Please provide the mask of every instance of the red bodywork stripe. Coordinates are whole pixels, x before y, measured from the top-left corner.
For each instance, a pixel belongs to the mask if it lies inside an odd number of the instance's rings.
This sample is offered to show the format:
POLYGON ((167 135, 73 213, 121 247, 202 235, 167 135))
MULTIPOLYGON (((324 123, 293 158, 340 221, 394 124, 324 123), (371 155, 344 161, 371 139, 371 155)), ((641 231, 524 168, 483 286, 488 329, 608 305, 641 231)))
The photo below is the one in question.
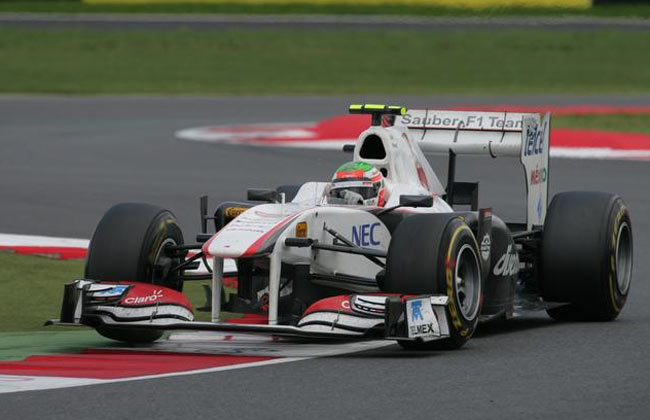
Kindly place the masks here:
POLYGON ((276 233, 277 233, 284 227, 296 218, 307 210, 303 210, 298 212, 283 219, 279 222, 272 228, 254 242, 242 255, 242 257, 250 256, 256 254, 269 239, 276 233))
POLYGON ((351 295, 340 295, 319 300, 308 307, 302 315, 302 317, 314 312, 325 311, 330 311, 347 313, 354 314, 350 307, 350 299, 351 295))
MULTIPOLYGON (((254 255, 261 247, 268 238, 291 221, 296 217, 310 209, 306 209, 294 214, 288 216, 281 220, 274 226, 270 230, 265 233, 259 238, 241 255, 242 257, 247 256, 254 255)), ((202 248, 203 253, 207 256, 212 256, 208 251, 210 245, 213 241, 224 230, 218 232, 203 245, 202 248)))

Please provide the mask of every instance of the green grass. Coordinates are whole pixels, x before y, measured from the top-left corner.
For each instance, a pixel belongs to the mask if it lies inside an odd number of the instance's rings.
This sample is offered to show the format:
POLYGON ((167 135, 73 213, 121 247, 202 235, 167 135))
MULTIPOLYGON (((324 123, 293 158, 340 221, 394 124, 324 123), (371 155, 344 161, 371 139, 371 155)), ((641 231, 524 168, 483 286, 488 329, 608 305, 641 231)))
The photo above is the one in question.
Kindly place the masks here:
POLYGON ((183 30, 159 31, 36 30, 2 28, 0 34, 0 93, 122 93, 199 94, 222 93, 242 94, 379 93, 414 94, 440 93, 497 94, 538 93, 650 93, 650 54, 644 54, 650 44, 650 32, 646 31, 432 31, 303 31, 281 30, 249 31, 197 31, 183 30))
POLYGON ((404 5, 333 5, 311 4, 308 0, 301 4, 281 4, 243 5, 236 2, 220 4, 194 4, 190 3, 133 5, 99 5, 85 4, 79 1, 8 1, 0 0, 0 11, 9 12, 48 12, 71 13, 224 13, 267 14, 372 14, 428 16, 502 16, 541 15, 545 16, 568 15, 604 17, 650 17, 650 6, 646 4, 620 2, 616 4, 596 6, 586 10, 575 10, 560 8, 498 8, 476 9, 450 8, 432 6, 404 5))
MULTIPOLYGON (((4 251, 0 253, 0 306, 2 313, 0 320, 0 332, 33 331, 43 330, 54 331, 59 331, 62 327, 42 327, 45 320, 59 317, 64 284, 83 276, 84 262, 77 260, 62 261, 44 257, 17 255, 4 251)), ((199 282, 188 282, 184 288, 184 292, 196 308, 204 305, 205 298, 199 282)), ((209 320, 209 313, 196 311, 195 315, 197 320, 205 321, 209 320)))
POLYGON ((126 344, 107 339, 101 336, 93 330, 82 328, 69 329, 55 328, 51 328, 46 331, 10 332, 0 332, 0 361, 13 360, 19 360, 35 354, 58 353, 76 353, 90 347, 122 347, 126 344))
POLYGON ((650 134, 650 115, 636 115, 614 114, 612 115, 595 115, 573 116, 569 115, 553 117, 552 125, 556 128, 572 128, 611 131, 641 133, 650 134))
POLYGON ((42 257, 16 255, 2 251, 0 255, 0 283, 2 290, 0 294, 0 305, 3 315, 0 319, 0 331, 29 331, 42 329, 44 321, 59 316, 63 287, 65 283, 82 276, 83 272, 83 262, 74 260, 60 261, 42 257))

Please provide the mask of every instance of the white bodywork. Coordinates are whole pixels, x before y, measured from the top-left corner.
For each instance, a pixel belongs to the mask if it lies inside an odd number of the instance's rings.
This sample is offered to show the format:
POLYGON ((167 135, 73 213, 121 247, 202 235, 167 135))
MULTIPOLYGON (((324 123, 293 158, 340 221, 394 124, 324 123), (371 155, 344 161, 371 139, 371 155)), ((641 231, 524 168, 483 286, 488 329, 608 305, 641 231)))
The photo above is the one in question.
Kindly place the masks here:
POLYGON ((417 110, 410 110, 396 120, 396 125, 407 128, 411 137, 417 139, 421 150, 427 153, 448 153, 450 150, 457 154, 486 155, 492 157, 519 157, 525 172, 527 192, 527 230, 543 225, 547 209, 550 137, 550 114, 546 113, 542 119, 538 113, 486 112, 464 111, 417 110))
MULTIPOLYGON (((409 208, 396 211, 439 213, 454 211, 441 197, 446 192, 428 162, 423 152, 446 153, 452 150, 458 154, 483 154, 493 156, 519 156, 524 167, 527 181, 528 209, 527 220, 528 228, 543 224, 547 205, 548 154, 550 117, 546 115, 543 120, 536 114, 412 110, 397 119, 393 127, 373 126, 361 133, 355 147, 353 160, 369 162, 383 171, 389 195, 386 207, 398 206, 400 195, 430 195, 435 199, 431 208, 409 208), (363 152, 366 142, 374 142, 374 153, 363 152)), ((298 237, 297 224, 307 224, 306 237, 324 244, 333 244, 334 238, 324 230, 324 226, 333 229, 363 248, 387 251, 391 237, 390 232, 368 207, 328 205, 323 193, 329 182, 309 182, 304 184, 291 203, 264 204, 248 209, 214 235, 202 248, 206 256, 212 257, 213 267, 213 322, 218 322, 221 305, 219 291, 222 287, 224 258, 269 258, 269 324, 276 324, 280 284, 280 268, 282 262, 293 264, 309 264, 311 273, 349 276, 374 279, 381 267, 357 255, 306 248, 285 247, 284 239, 298 237)), ((359 291, 379 291, 375 288, 356 285, 350 290, 359 291)))

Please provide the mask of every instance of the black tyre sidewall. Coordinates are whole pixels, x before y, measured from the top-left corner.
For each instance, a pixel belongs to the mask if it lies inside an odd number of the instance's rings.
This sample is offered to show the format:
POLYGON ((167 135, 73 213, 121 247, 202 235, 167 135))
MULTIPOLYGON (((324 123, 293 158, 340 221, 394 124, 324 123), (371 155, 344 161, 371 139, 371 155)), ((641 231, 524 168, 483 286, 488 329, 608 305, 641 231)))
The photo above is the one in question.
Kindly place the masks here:
MULTIPOLYGON (((156 257, 165 241, 170 238, 177 244, 183 244, 182 232, 173 214, 167 210, 156 206, 140 203, 121 203, 108 210, 98 225, 91 240, 85 268, 85 278, 102 281, 129 281, 158 284, 178 290, 182 290, 182 281, 178 275, 169 276, 163 281, 157 282, 153 275, 153 267, 156 261, 156 257)), ((150 329, 128 329, 103 325, 96 328, 97 332, 106 338, 129 343, 145 343, 152 342, 163 336, 164 332, 150 329)))
POLYGON ((89 279, 108 281, 132 281, 148 283, 155 283, 178 290, 182 289, 182 283, 178 275, 172 275, 163 282, 156 282, 153 276, 153 269, 155 261, 163 243, 168 239, 179 245, 184 243, 182 232, 173 214, 169 211, 156 206, 139 203, 123 203, 115 206, 108 210, 98 225, 91 240, 85 270, 85 277, 89 279))
POLYGON ((480 255, 478 245, 472 232, 468 226, 459 219, 453 219, 448 225, 441 243, 446 244, 446 247, 441 248, 438 265, 441 271, 438 277, 438 291, 444 291, 448 298, 447 312, 451 336, 447 341, 447 348, 455 348, 459 347, 471 338, 476 328, 481 308, 483 283, 479 292, 478 303, 479 307, 472 319, 465 318, 459 307, 455 278, 455 262, 461 248, 465 245, 470 245, 478 262, 480 272, 480 255))
POLYGON ((446 349, 455 349, 461 347, 472 335, 476 327, 481 308, 483 284, 479 293, 478 309, 473 319, 466 319, 460 310, 456 292, 455 273, 456 258, 463 245, 469 244, 478 259, 480 254, 476 240, 471 230, 463 220, 455 214, 447 214, 419 215, 406 218, 397 228, 393 236, 388 252, 384 291, 392 293, 409 294, 445 294, 448 298, 447 314, 451 337, 424 343, 419 341, 399 341, 404 348, 417 350, 446 349))
POLYGON ((630 235, 630 246, 632 246, 632 225, 628 209, 622 199, 616 195, 593 192, 569 192, 556 195, 549 207, 544 229, 544 237, 542 245, 542 274, 541 291, 544 299, 553 302, 566 302, 570 304, 548 310, 550 316, 559 320, 580 320, 603 321, 615 319, 624 307, 630 287, 623 294, 618 288, 617 277, 616 246, 621 225, 627 223, 630 235))
POLYGON ((612 210, 610 219, 609 238, 609 244, 607 252, 607 270, 610 274, 607 278, 606 286, 609 290, 608 302, 611 306, 607 319, 614 319, 622 310, 626 302, 631 286, 631 281, 624 293, 619 290, 618 283, 618 269, 616 259, 616 246, 618 239, 619 231, 624 222, 628 224, 630 244, 633 253, 633 242, 631 218, 627 207, 621 198, 617 197, 612 210))

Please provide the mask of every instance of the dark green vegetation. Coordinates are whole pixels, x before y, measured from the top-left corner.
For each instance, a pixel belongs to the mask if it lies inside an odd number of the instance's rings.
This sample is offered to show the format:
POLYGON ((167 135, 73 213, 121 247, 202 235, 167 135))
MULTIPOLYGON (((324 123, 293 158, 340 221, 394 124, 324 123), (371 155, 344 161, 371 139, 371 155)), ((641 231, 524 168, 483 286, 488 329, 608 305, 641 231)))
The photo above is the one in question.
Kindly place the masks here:
POLYGON ((597 130, 640 133, 650 134, 650 115, 646 114, 638 115, 614 114, 612 115, 594 115, 574 116, 570 115, 553 117, 553 127, 597 130))
POLYGON ((605 17, 650 17, 650 5, 639 3, 621 1, 614 4, 597 6, 586 10, 573 10, 550 8, 497 8, 475 9, 448 8, 433 6, 411 5, 357 5, 353 4, 339 5, 312 4, 307 0, 302 4, 238 4, 235 0, 231 3, 217 4, 184 3, 127 5, 95 4, 85 4, 80 1, 53 0, 49 1, 8 1, 0 0, 0 11, 11 12, 108 13, 224 13, 265 14, 372 14, 395 15, 436 16, 498 16, 543 15, 547 16, 570 15, 605 17))
POLYGON ((382 93, 416 94, 439 93, 503 94, 534 93, 650 93, 650 54, 643 53, 650 44, 650 32, 613 31, 321 31, 266 30, 262 31, 199 31, 179 30, 157 31, 51 30, 3 29, 0 34, 0 93, 192 93, 196 94, 227 93, 239 94, 382 93))

